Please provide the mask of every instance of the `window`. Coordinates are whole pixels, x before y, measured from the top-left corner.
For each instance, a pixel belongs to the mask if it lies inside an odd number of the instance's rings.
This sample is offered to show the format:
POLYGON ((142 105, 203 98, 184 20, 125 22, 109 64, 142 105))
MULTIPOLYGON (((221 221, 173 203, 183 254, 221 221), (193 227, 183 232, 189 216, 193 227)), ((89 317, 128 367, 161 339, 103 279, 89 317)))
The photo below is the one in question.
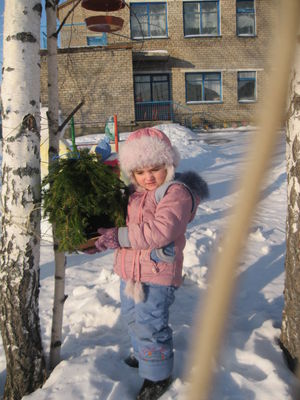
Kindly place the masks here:
POLYGON ((242 36, 255 36, 255 15, 254 0, 236 0, 236 23, 237 35, 242 36))
POLYGON ((135 107, 135 117, 137 121, 144 121, 148 120, 152 121, 157 120, 168 120, 172 119, 172 107, 170 99, 170 74, 143 74, 143 75, 134 75, 134 85, 135 107))
POLYGON ((186 102, 221 102, 221 73, 217 72, 213 73, 209 72, 210 73, 186 73, 186 102))
POLYGON ((256 72, 251 71, 248 71, 244 72, 238 72, 238 101, 243 102, 249 102, 256 101, 256 72))
POLYGON ((187 36, 200 36, 198 35, 216 36, 220 34, 219 23, 219 0, 216 1, 204 0, 203 1, 191 2, 183 2, 184 28, 184 35, 187 36))
POLYGON ((96 36, 87 36, 87 45, 90 46, 106 46, 107 44, 107 35, 106 33, 102 33, 102 35, 96 36))
POLYGON ((166 101, 170 101, 170 89, 169 74, 155 74, 151 75, 134 75, 134 86, 135 102, 145 102, 166 101))
POLYGON ((166 3, 131 3, 130 8, 131 39, 137 39, 152 38, 167 37, 167 7, 166 3))

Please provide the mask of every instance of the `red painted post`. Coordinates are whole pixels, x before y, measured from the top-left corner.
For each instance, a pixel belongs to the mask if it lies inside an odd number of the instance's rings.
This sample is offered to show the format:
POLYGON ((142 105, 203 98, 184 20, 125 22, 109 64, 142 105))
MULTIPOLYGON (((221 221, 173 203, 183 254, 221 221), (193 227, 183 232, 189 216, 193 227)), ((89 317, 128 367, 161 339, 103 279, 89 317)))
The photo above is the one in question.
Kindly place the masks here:
POLYGON ((115 150, 118 154, 118 133, 117 120, 117 116, 118 115, 114 114, 114 125, 115 141, 115 150))

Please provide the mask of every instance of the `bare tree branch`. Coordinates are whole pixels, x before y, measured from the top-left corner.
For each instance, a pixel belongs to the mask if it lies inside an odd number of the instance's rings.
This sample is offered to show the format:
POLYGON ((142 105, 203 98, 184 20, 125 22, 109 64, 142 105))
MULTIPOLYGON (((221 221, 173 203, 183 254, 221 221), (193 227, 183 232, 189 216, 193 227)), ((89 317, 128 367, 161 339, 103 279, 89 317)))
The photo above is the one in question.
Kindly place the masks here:
POLYGON ((74 114, 83 106, 84 102, 84 100, 82 100, 74 109, 58 128, 58 132, 61 132, 62 130, 71 119, 74 114))
POLYGON ((53 35, 53 36, 58 37, 58 35, 60 31, 64 25, 67 19, 74 10, 79 4, 81 1, 82 0, 78 0, 74 5, 69 11, 63 20, 58 29, 53 35))

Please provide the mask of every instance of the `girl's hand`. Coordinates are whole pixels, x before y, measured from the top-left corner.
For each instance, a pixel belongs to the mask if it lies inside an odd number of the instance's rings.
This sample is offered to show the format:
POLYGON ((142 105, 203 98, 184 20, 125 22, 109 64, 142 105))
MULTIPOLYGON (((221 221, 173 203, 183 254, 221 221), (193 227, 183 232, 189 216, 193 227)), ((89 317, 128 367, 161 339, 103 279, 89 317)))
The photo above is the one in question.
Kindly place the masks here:
POLYGON ((78 247, 78 250, 81 251, 86 254, 94 254, 98 251, 95 246, 95 242, 98 238, 98 236, 89 239, 84 243, 78 247))
POLYGON ((120 245, 118 239, 118 228, 110 228, 106 229, 104 228, 100 228, 99 227, 98 232, 101 236, 96 240, 95 245, 96 248, 98 252, 104 251, 108 249, 114 249, 120 247, 120 245))

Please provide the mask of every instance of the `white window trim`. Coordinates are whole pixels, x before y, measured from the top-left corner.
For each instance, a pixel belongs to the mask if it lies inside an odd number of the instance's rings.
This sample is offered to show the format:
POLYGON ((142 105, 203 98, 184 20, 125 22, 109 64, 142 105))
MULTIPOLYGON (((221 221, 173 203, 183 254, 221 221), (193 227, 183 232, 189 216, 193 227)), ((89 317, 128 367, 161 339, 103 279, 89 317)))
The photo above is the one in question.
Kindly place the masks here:
MULTIPOLYGON (((228 70, 224 69, 208 69, 210 68, 205 69, 201 68, 202 69, 189 68, 185 68, 187 69, 180 69, 180 72, 185 73, 210 73, 208 72, 217 73, 221 73, 221 77, 224 71, 225 72, 228 70)), ((253 69, 248 69, 244 71, 253 71, 253 69)), ((237 69, 237 71, 241 71, 243 70, 237 69)))
POLYGON ((221 98, 220 101, 187 101, 186 104, 219 104, 223 103, 223 101, 221 98))

